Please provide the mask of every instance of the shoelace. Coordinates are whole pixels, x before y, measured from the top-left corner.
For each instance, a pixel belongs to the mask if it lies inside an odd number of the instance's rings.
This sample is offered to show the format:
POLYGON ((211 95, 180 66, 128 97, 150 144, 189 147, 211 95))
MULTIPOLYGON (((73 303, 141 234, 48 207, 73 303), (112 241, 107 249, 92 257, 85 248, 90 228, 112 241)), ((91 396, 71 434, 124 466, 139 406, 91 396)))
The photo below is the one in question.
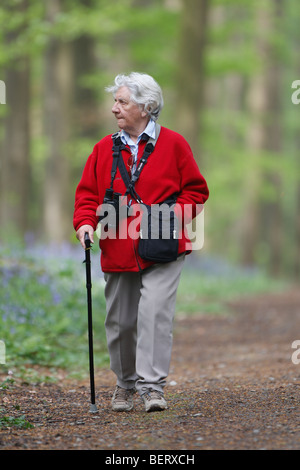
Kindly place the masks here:
POLYGON ((154 399, 161 399, 163 394, 161 392, 151 389, 149 389, 142 394, 149 400, 154 399))
POLYGON ((116 400, 120 400, 121 401, 126 400, 131 396, 132 392, 129 388, 128 390, 120 387, 119 386, 116 390, 114 399, 116 400))

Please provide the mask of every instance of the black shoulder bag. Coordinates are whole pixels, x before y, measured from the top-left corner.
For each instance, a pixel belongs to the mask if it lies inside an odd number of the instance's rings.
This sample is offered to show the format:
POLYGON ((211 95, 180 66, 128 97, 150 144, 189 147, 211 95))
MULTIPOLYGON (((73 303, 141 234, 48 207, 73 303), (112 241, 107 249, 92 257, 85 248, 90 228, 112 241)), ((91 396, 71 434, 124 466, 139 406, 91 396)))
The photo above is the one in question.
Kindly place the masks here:
POLYGON ((163 202, 163 203, 150 206, 145 206, 146 210, 142 217, 140 235, 140 239, 138 249, 138 253, 143 259, 159 263, 164 263, 177 260, 178 254, 178 221, 174 211, 174 206, 177 199, 171 199, 163 202))
POLYGON ((144 212, 142 216, 138 252, 141 258, 145 260, 160 263, 165 263, 175 261, 178 256, 178 220, 174 211, 174 206, 176 202, 176 195, 172 196, 166 200, 159 204, 149 205, 144 204, 142 200, 135 190, 135 184, 139 177, 142 170, 147 162, 149 155, 153 152, 155 144, 157 140, 160 128, 156 128, 156 140, 150 139, 146 145, 143 155, 137 168, 131 179, 128 174, 122 155, 121 151, 124 147, 118 133, 112 136, 114 142, 113 147, 114 157, 118 154, 118 165, 121 176, 127 189, 126 194, 130 194, 135 201, 142 205, 144 212))

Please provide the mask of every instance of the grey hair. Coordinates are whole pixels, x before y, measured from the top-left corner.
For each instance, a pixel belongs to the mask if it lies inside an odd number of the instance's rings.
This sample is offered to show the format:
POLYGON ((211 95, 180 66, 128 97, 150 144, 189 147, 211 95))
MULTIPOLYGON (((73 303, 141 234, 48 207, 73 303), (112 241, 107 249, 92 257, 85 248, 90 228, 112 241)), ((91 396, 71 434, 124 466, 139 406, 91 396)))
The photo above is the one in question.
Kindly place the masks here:
POLYGON ((120 74, 116 76, 114 85, 104 88, 108 92, 112 92, 114 97, 119 88, 125 86, 131 91, 131 100, 135 103, 143 108, 151 118, 155 121, 157 120, 164 104, 162 91, 159 85, 150 75, 136 72, 133 72, 128 75, 120 74))

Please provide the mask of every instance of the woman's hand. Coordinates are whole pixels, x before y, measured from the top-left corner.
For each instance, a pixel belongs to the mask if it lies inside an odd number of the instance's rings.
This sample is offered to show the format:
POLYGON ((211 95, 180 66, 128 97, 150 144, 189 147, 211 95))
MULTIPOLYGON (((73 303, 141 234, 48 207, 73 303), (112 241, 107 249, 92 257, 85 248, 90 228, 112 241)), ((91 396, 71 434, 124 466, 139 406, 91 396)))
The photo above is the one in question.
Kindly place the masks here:
POLYGON ((84 237, 86 232, 88 233, 91 243, 94 243, 94 237, 93 239, 94 231, 94 230, 92 226, 90 225, 83 225, 77 230, 76 235, 77 238, 80 242, 83 248, 85 248, 85 244, 84 237))

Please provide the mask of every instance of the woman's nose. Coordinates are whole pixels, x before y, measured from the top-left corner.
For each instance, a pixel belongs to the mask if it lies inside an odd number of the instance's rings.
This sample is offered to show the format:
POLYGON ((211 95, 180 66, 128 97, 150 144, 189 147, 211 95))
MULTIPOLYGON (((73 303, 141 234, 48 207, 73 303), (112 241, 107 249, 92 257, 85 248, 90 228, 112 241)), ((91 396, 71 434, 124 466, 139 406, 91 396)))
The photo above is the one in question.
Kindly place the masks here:
POLYGON ((117 102, 115 102, 112 108, 112 112, 114 113, 118 112, 118 106, 117 102))

